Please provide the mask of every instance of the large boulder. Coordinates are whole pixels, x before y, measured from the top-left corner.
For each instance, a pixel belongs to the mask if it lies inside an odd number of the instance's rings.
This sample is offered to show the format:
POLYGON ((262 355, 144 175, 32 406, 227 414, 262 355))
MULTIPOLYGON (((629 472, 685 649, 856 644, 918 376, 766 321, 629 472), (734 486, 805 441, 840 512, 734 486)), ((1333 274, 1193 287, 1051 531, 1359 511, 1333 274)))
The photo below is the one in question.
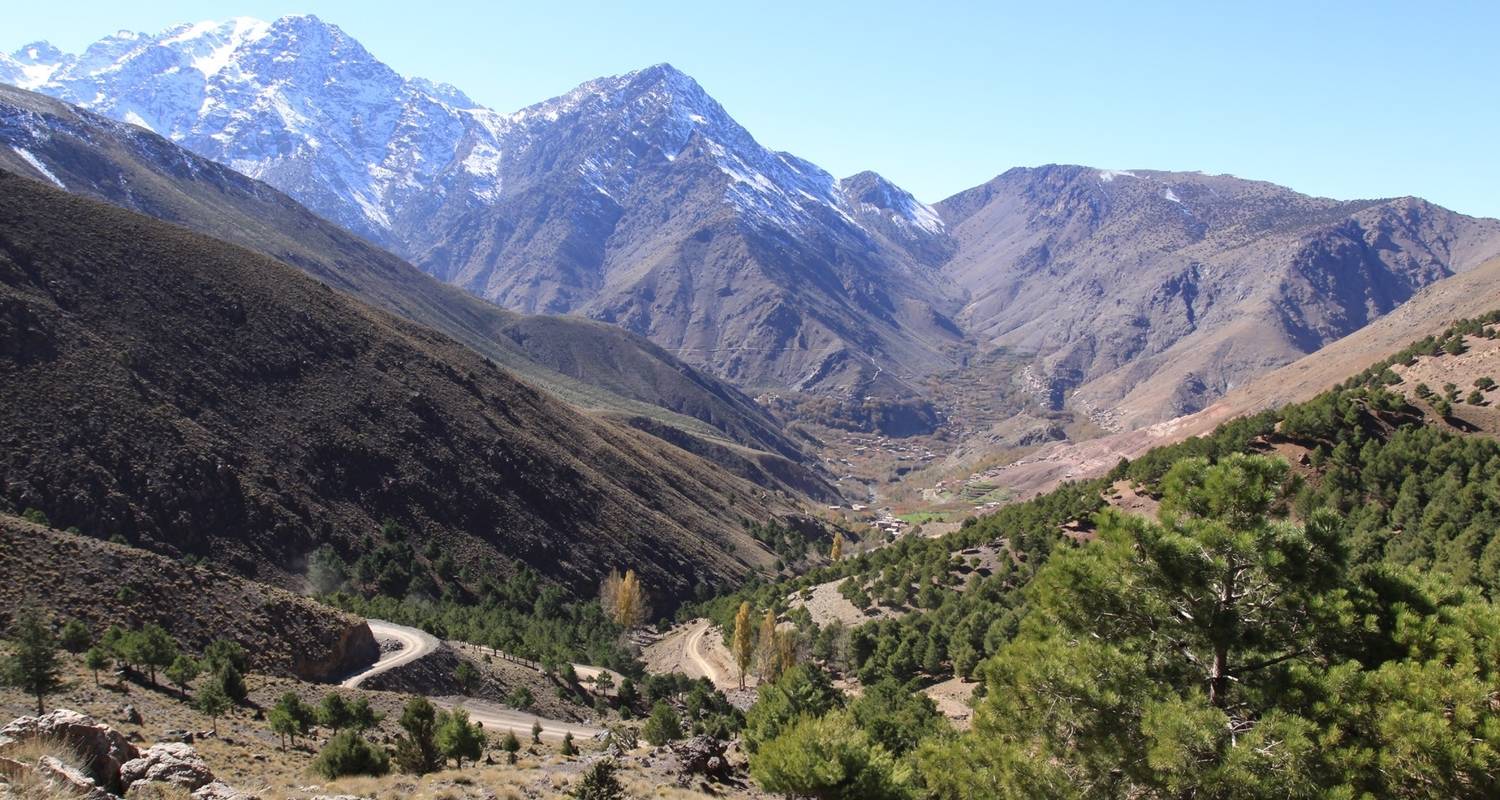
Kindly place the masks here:
POLYGON ((729 768, 724 744, 715 738, 707 735, 701 735, 671 743, 669 748, 677 758, 684 775, 701 775, 722 780, 729 776, 729 768))
POLYGON ((75 711, 60 709, 39 717, 29 716, 17 718, 0 730, 0 753, 13 744, 40 738, 64 742, 89 766, 90 776, 97 785, 111 792, 119 793, 124 785, 120 779, 121 766, 140 755, 138 749, 120 733, 108 725, 75 711))
POLYGON ((179 742, 157 743, 146 749, 136 758, 124 764, 120 771, 120 782, 128 788, 140 782, 170 784, 190 791, 195 791, 214 782, 216 777, 192 746, 179 742))

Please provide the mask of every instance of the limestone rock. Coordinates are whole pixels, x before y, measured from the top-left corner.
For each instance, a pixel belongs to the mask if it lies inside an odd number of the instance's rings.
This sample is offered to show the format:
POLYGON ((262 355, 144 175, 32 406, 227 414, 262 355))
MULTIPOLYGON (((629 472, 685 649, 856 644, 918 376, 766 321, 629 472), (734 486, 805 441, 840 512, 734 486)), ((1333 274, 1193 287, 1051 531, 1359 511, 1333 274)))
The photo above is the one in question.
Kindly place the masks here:
POLYGON ((192 800, 260 800, 257 795, 241 791, 220 781, 214 781, 200 787, 191 794, 192 800))
POLYGON ((93 779, 80 770, 52 756, 48 755, 41 757, 31 769, 35 775, 45 778, 59 797, 68 797, 77 800, 113 800, 113 795, 101 789, 93 779))
POLYGON ((128 761, 137 758, 139 751, 120 733, 108 725, 75 711, 60 709, 40 717, 20 717, 0 729, 0 749, 9 743, 39 738, 50 738, 64 741, 77 752, 90 766, 90 776, 98 786, 110 791, 116 791, 123 788, 120 778, 121 767, 128 761))
POLYGON ((199 789, 215 781, 215 777, 207 765, 191 746, 181 742, 168 742, 154 745, 141 753, 139 757, 124 764, 120 771, 120 781, 128 787, 140 782, 153 782, 168 783, 185 788, 191 791, 199 789))

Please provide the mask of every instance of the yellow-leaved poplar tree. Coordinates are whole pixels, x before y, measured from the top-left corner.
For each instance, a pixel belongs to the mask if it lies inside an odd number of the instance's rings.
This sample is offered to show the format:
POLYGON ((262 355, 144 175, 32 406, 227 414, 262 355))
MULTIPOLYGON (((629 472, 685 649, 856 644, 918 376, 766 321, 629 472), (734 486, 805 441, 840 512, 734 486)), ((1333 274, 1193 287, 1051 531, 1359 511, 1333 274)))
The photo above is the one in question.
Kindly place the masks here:
POLYGON ((776 636, 776 621, 774 611, 768 610, 762 619, 758 634, 755 652, 756 658, 757 674, 762 681, 773 680, 775 676, 778 663, 778 654, 776 636))
POLYGON ((637 627, 644 621, 649 611, 645 601, 644 589, 633 569, 628 569, 623 576, 613 568, 601 586, 600 595, 601 604, 606 614, 618 625, 627 630, 637 627))
POLYGON ((739 684, 741 689, 745 689, 745 678, 754 654, 751 608, 748 601, 742 601, 736 614, 732 648, 734 658, 739 668, 739 684))

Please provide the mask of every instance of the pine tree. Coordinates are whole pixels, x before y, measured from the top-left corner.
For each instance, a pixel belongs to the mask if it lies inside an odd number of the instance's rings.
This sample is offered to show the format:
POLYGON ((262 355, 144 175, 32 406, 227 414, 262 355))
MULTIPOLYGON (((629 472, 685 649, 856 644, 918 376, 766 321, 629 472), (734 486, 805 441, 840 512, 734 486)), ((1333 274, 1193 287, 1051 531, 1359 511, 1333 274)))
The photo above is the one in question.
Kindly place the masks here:
POLYGON ((675 710, 666 702, 660 701, 654 705, 650 716, 642 730, 642 735, 651 745, 659 747, 682 737, 683 733, 680 719, 675 710))
POLYGON ((226 697, 234 704, 244 703, 248 698, 248 690, 241 671, 231 663, 223 663, 213 677, 213 683, 217 684, 226 697))
POLYGON ((467 711, 461 708, 455 708, 442 714, 438 721, 435 738, 438 749, 444 756, 455 759, 458 768, 462 769, 464 757, 476 762, 483 751, 484 735, 481 723, 470 723, 467 711))
POLYGON ((150 685, 157 686, 157 672, 170 666, 178 656, 177 644, 167 631, 159 625, 152 623, 146 625, 139 631, 131 635, 131 647, 135 661, 147 668, 150 685))
POLYGON ((540 720, 535 720, 531 729, 531 739, 533 744, 541 743, 541 736, 543 729, 539 721, 540 720))
POLYGON ((405 733, 397 739, 395 754, 396 765, 404 772, 419 775, 435 771, 441 766, 440 755, 436 742, 437 712, 431 702, 421 697, 412 697, 405 705, 399 723, 405 733))
POLYGON ((841 532, 836 532, 830 551, 830 560, 836 562, 841 560, 843 553, 843 538, 841 532))
POLYGON ((369 704, 368 699, 361 694, 348 704, 349 712, 349 726, 355 730, 362 731, 374 728, 383 720, 384 715, 374 711, 369 704))
POLYGON ((44 714, 44 698, 62 687, 56 641, 38 611, 27 609, 18 615, 12 632, 14 649, 2 665, 5 682, 21 689, 36 699, 38 717, 44 714))
POLYGON ((739 668, 739 689, 745 689, 745 678, 754 655, 754 649, 751 616, 751 608, 748 601, 742 601, 736 614, 732 650, 736 663, 739 668))
POLYGON ((347 775, 363 775, 380 776, 389 772, 389 757, 384 749, 366 741, 354 731, 348 730, 334 735, 319 753, 311 766, 314 772, 330 780, 347 775))
POLYGON ((750 761, 751 774, 766 791, 787 796, 823 798, 827 800, 902 800, 910 795, 907 785, 911 773, 857 726, 847 712, 834 712, 822 717, 801 717, 780 736, 762 745, 750 761))
POLYGON ((194 659, 184 654, 180 654, 165 670, 165 675, 169 682, 178 687, 182 696, 186 699, 189 686, 197 678, 201 671, 199 663, 194 659))
POLYGON ((573 733, 570 731, 565 733, 560 749, 560 753, 565 756, 572 756, 577 755, 577 749, 574 742, 573 733))
POLYGON ((224 690, 222 680, 213 680, 208 682, 198 690, 194 698, 193 705, 195 709, 212 719, 214 733, 217 737, 217 721, 231 706, 231 699, 224 690))
POLYGON ((316 718, 318 724, 336 734, 343 728, 350 727, 353 722, 353 715, 351 707, 342 695, 336 692, 329 692, 322 699, 317 707, 316 718))
POLYGON ((96 687, 100 685, 99 676, 99 671, 109 665, 111 660, 110 656, 106 650, 98 645, 87 649, 84 658, 86 667, 92 671, 96 687))
POLYGON ((476 668, 469 661, 460 661, 454 672, 454 679, 458 683, 463 694, 472 695, 479 683, 480 676, 476 668))
POLYGON ((585 772, 570 796, 576 800, 621 800, 626 797, 624 788, 615 775, 616 766, 611 759, 602 759, 593 763, 585 772))
POLYGON ((59 644, 70 653, 78 654, 88 649, 92 643, 92 637, 87 627, 79 619, 70 619, 64 626, 59 637, 59 644))
POLYGON ((297 694, 289 691, 283 694, 269 713, 268 717, 272 731, 282 737, 282 748, 285 749, 286 738, 290 737, 292 745, 296 746, 297 737, 306 735, 310 730, 316 713, 303 702, 297 694))

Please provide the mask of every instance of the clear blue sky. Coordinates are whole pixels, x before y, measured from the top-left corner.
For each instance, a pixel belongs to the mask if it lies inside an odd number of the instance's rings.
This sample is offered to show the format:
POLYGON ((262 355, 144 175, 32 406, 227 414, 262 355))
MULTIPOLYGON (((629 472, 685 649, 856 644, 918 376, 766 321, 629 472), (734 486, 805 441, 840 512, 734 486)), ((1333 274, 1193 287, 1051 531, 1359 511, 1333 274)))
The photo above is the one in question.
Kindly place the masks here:
POLYGON ((72 51, 119 28, 154 32, 179 21, 311 12, 339 25, 400 72, 453 83, 486 105, 506 112, 557 94, 584 80, 667 60, 692 75, 764 144, 800 154, 839 175, 874 168, 929 202, 976 184, 1011 166, 1059 162, 1114 168, 1196 169, 1275 181, 1309 193, 1344 198, 1418 195, 1466 213, 1500 217, 1500 2, 1258 2, 1216 11, 1217 3, 1096 2, 1092 3, 756 2, 378 2, 349 0, 270 2, 68 0, 9 4, 0 38, 4 51, 42 37, 72 51))

